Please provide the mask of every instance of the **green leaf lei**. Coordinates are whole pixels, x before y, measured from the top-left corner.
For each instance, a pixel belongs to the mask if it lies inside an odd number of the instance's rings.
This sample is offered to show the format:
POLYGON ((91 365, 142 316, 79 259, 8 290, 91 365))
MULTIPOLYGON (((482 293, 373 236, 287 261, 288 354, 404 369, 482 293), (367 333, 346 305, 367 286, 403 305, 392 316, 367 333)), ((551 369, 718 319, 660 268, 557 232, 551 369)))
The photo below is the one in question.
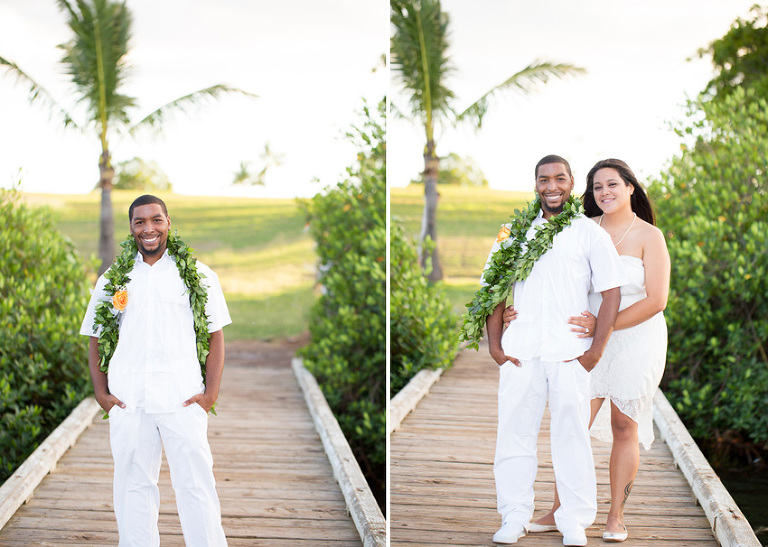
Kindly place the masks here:
MULTIPOLYGON (((117 291, 124 290, 130 280, 129 275, 133 268, 138 249, 134 237, 130 236, 120 244, 123 250, 105 274, 107 281, 104 289, 110 300, 100 302, 96 308, 96 317, 94 323, 94 333, 101 327, 98 343, 101 371, 107 374, 109 363, 117 346, 119 335, 120 312, 113 307, 112 298, 117 291)), ((197 271, 193 248, 188 247, 175 233, 167 238, 167 247, 169 254, 174 260, 188 292, 193 315, 197 354, 204 383, 206 376, 206 362, 210 346, 210 334, 208 330, 208 318, 205 311, 205 307, 208 297, 206 288, 202 286, 201 281, 205 276, 197 271)))
POLYGON ((526 234, 539 213, 541 206, 540 200, 536 197, 524 211, 515 210, 515 214, 510 217, 509 236, 494 255, 484 273, 484 282, 488 284, 480 288, 471 302, 465 305, 469 309, 463 316, 463 325, 459 339, 468 342, 467 347, 477 349, 482 338, 487 319, 499 304, 507 298, 515 282, 525 280, 529 275, 536 261, 552 247, 554 237, 570 224, 575 217, 583 212, 583 207, 579 199, 572 195, 566 202, 561 213, 553 216, 543 224, 535 227, 535 236, 529 242, 526 238, 526 234), (525 243, 526 249, 522 251, 525 243))

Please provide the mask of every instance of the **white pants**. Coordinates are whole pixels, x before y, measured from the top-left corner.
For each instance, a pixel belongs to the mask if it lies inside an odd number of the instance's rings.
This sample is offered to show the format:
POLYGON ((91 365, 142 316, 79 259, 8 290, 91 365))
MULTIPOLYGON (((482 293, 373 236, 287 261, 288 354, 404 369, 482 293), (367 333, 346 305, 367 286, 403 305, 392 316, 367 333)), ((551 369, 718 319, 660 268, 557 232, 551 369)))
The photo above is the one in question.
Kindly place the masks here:
POLYGON ((585 529, 594 522, 597 510, 596 495, 596 478, 588 427, 590 413, 589 374, 578 361, 552 362, 524 360, 520 368, 509 362, 500 367, 500 379, 498 399, 498 423, 497 444, 494 467, 498 509, 504 523, 511 522, 527 527, 534 513, 534 485, 537 469, 537 439, 545 405, 549 397, 552 460, 561 507, 554 513, 558 529, 564 533, 585 529))
POLYGON ((197 403, 172 413, 148 414, 141 409, 132 410, 113 407, 110 411, 110 441, 114 463, 114 503, 119 535, 119 547, 155 547, 159 545, 158 519, 159 511, 159 492, 158 485, 162 447, 165 449, 184 539, 187 546, 213 547, 226 546, 227 542, 221 523, 221 513, 213 473, 213 460, 207 438, 207 413, 197 403))

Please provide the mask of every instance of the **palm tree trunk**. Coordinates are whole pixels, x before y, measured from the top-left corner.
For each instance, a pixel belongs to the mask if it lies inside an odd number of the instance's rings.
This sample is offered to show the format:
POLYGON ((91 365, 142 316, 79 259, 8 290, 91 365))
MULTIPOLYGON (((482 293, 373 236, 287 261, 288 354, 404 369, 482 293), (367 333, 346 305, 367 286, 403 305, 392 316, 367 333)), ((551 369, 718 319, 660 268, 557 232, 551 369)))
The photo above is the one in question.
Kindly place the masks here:
POLYGON ((106 271, 113 261, 115 245, 114 240, 114 224, 111 194, 113 184, 114 170, 111 165, 109 152, 106 148, 102 154, 99 163, 100 177, 99 186, 101 190, 100 228, 98 257, 101 261, 98 272, 100 276, 106 271))
POLYGON ((439 160, 436 154, 434 140, 429 140, 427 144, 424 156, 425 165, 424 174, 425 201, 420 238, 421 243, 420 254, 421 267, 426 269, 428 260, 430 258, 432 267, 427 278, 432 282, 442 280, 443 276, 442 268, 439 260, 437 244, 436 215, 438 203, 437 181, 439 160), (425 252, 424 243, 427 236, 433 241, 433 248, 430 254, 425 252))

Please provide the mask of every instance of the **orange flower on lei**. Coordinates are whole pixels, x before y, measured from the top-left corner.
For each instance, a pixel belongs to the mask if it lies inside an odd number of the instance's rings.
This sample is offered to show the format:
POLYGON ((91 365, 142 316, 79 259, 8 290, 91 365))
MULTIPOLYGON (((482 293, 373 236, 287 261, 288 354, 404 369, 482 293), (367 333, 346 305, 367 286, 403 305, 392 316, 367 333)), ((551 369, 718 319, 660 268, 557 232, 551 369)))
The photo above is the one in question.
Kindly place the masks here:
POLYGON ((510 237, 511 231, 510 227, 506 225, 503 225, 500 230, 497 236, 497 242, 500 243, 504 241, 510 237))
POLYGON ((122 312, 125 310, 128 300, 127 290, 124 289, 116 291, 112 299, 112 303, 114 308, 120 312, 122 312))

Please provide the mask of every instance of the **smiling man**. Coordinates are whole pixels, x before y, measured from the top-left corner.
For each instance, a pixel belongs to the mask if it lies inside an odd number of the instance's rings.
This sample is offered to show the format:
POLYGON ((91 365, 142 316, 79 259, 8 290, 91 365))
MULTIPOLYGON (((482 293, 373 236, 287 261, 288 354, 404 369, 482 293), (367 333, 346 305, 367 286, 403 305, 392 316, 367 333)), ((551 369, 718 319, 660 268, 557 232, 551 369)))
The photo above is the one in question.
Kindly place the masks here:
POLYGON ((114 463, 114 506, 121 546, 159 546, 158 518, 159 510, 158 480, 163 446, 168 461, 186 546, 223 546, 227 544, 221 521, 219 500, 215 488, 212 457, 207 437, 207 413, 217 399, 224 361, 224 341, 222 328, 231 321, 218 278, 212 270, 197 260, 194 265, 198 278, 187 268, 183 276, 175 253, 184 247, 180 243, 173 253, 168 246, 171 220, 164 202, 155 196, 145 195, 136 199, 129 208, 130 233, 136 244, 137 251, 130 266, 119 259, 97 281, 80 332, 90 337, 89 366, 96 399, 109 416, 110 440, 114 463), (205 379, 198 358, 194 313, 189 294, 202 291, 207 294, 205 313, 210 347, 205 363, 205 379), (107 361, 108 373, 102 372, 103 363, 99 351, 99 337, 106 328, 116 328, 118 339, 114 352, 107 361), (108 312, 119 318, 115 327, 99 321, 98 307, 110 307, 108 312), (127 278, 125 286, 115 287, 113 280, 127 278))
POLYGON ((539 214, 528 227, 524 241, 497 239, 487 264, 498 250, 514 245, 543 249, 526 280, 514 283, 513 296, 516 318, 504 332, 503 327, 504 302, 500 303, 487 320, 489 350, 500 369, 497 445, 494 465, 498 510, 502 517, 502 528, 492 537, 496 543, 515 543, 528 532, 534 508, 534 484, 537 468, 537 440, 544 409, 548 399, 551 416, 551 443, 553 464, 561 506, 555 514, 556 527, 563 535, 563 545, 587 545, 585 529, 593 523, 596 515, 596 482, 588 428, 590 414, 589 373, 600 359, 615 322, 620 299, 620 286, 626 282, 620 259, 607 233, 586 217, 563 211, 575 183, 568 162, 560 156, 550 155, 541 159, 536 166, 535 191, 541 206, 539 214), (591 284, 603 297, 593 338, 579 338, 567 321, 588 308, 588 295, 591 284), (544 245, 546 230, 536 230, 546 225, 556 230, 549 249, 544 245), (567 221, 558 226, 554 219, 567 221))

